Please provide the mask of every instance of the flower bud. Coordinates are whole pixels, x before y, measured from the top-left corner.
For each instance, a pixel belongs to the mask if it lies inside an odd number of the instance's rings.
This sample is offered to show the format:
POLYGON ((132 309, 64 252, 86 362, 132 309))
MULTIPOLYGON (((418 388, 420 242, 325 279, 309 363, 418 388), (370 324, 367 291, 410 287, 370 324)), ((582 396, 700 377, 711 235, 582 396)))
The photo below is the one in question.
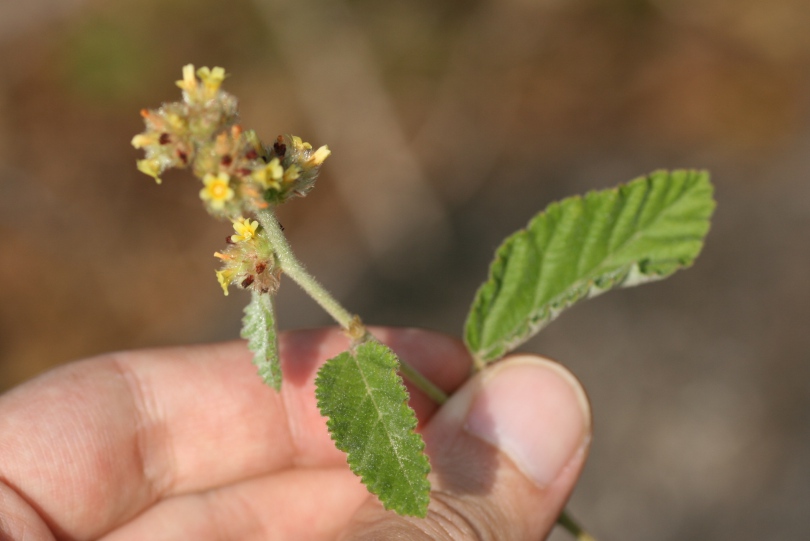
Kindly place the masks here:
POLYGON ((229 242, 223 252, 215 252, 215 256, 223 262, 222 268, 216 272, 217 279, 227 296, 228 285, 234 285, 243 289, 249 289, 262 293, 274 293, 279 286, 281 270, 276 261, 275 256, 269 241, 261 235, 258 222, 248 218, 240 217, 232 223, 235 233, 229 237, 229 242))

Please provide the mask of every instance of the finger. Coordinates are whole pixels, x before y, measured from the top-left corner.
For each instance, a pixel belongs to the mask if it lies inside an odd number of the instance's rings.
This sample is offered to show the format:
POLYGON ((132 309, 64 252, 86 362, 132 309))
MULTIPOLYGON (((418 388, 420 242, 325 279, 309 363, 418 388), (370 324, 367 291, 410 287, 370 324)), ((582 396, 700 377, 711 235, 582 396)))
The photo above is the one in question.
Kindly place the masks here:
POLYGON ((564 506, 584 463, 590 438, 590 413, 585 393, 573 376, 559 365, 537 357, 519 356, 500 363, 471 380, 436 413, 423 431, 433 469, 431 476, 433 488, 427 519, 404 517, 383 510, 375 500, 369 499, 357 513, 342 539, 355 541, 377 539, 440 540, 508 540, 542 539, 549 533, 564 506))
POLYGON ((289 470, 202 492, 180 495, 162 500, 131 521, 103 537, 101 541, 175 541, 191 539, 198 541, 218 541, 224 539, 252 540, 281 539, 333 540, 368 496, 366 489, 348 468, 314 469, 289 470))
MULTIPOLYGON (((318 366, 347 347, 348 343, 342 333, 333 329, 282 334, 280 346, 285 382, 280 395, 260 382, 243 342, 109 355, 63 367, 0 397, 0 443, 4 460, 0 467, 0 478, 39 510, 58 537, 94 538, 127 520, 162 497, 198 491, 297 466, 345 465, 345 457, 335 450, 316 405, 313 382, 318 366)), ((452 339, 424 331, 408 331, 436 349, 418 352, 423 367, 444 363, 457 366, 455 381, 444 381, 452 387, 464 378, 469 362, 462 346, 452 339)), ((401 356, 412 357, 409 347, 420 340, 403 342, 401 356)), ((401 336, 392 330, 385 337, 396 340, 401 336)))
POLYGON ((9 486, 0 481, 0 540, 16 540, 20 539, 42 541, 51 541, 55 539, 47 525, 40 517, 35 509, 9 486))

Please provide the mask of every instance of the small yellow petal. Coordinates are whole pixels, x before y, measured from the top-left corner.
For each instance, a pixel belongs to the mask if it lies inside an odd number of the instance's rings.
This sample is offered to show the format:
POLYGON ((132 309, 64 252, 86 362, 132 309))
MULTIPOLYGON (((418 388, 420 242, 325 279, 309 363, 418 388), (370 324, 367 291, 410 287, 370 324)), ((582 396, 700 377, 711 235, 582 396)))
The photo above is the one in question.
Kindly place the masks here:
POLYGON ((197 75, 200 79, 205 87, 206 93, 206 98, 210 99, 214 97, 218 91, 226 75, 224 69, 220 67, 216 67, 212 69, 206 67, 202 67, 197 71, 197 75))
POLYGON ((142 148, 154 144, 156 141, 154 135, 149 135, 145 134, 141 134, 135 135, 131 141, 132 146, 136 148, 142 148))
POLYGON ((230 285, 231 279, 233 275, 233 271, 225 269, 225 270, 216 271, 216 276, 219 283, 223 290, 225 296, 229 295, 228 286, 230 285))
POLYGON ((173 113, 168 113, 166 116, 166 120, 173 130, 176 132, 184 131, 186 127, 186 122, 184 118, 177 114, 173 113))
POLYGON ((279 161, 278 158, 273 158, 267 165, 253 172, 252 177, 256 182, 262 185, 265 189, 269 188, 280 189, 280 185, 278 181, 283 177, 284 170, 279 161))
POLYGON ((324 145, 317 149, 311 156, 308 161, 308 163, 314 166, 320 166, 324 161, 331 153, 328 146, 324 145))
POLYGON ((282 178, 284 172, 283 168, 280 164, 278 157, 274 158, 267 164, 266 168, 271 179, 278 180, 282 178))
POLYGON ((285 183, 291 183, 298 179, 302 170, 297 165, 293 164, 287 169, 284 173, 283 179, 285 183))
POLYGON ((193 64, 188 64, 183 67, 183 79, 176 82, 177 86, 186 91, 190 91, 196 88, 197 82, 194 74, 195 72, 193 64))
POLYGON ((255 237, 258 226, 259 225, 257 221, 252 221, 249 219, 241 217, 233 222, 233 227, 236 233, 237 234, 231 236, 231 241, 236 242, 249 241, 255 237))
POLYGON ((154 178, 159 185, 162 181, 159 177, 160 171, 160 167, 157 161, 153 159, 143 159, 136 162, 137 169, 143 173, 154 178))

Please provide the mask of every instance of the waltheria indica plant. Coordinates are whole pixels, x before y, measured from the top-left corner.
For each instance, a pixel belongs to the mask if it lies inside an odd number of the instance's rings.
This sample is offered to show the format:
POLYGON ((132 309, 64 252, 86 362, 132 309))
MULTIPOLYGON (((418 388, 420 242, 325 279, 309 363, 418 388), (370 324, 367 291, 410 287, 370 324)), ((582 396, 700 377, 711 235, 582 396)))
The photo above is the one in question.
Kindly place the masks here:
MULTIPOLYGON (((147 154, 136 167, 160 183, 160 175, 169 168, 187 168, 203 182, 199 194, 208 213, 232 221, 234 233, 227 238, 225 247, 214 255, 222 262, 215 275, 226 296, 230 286, 251 291, 251 299, 245 310, 242 333, 254 355, 254 361, 263 380, 278 392, 282 384, 273 301, 283 274, 295 281, 334 318, 352 340, 350 349, 325 363, 316 377, 316 399, 337 447, 346 453, 350 467, 387 508, 401 514, 425 517, 429 501, 429 465, 400 374, 441 404, 447 396, 368 333, 359 317, 348 312, 307 272, 294 255, 275 216, 275 207, 290 199, 307 195, 330 151, 325 145, 316 149, 296 136, 281 136, 268 147, 255 134, 237 124, 237 99, 220 89, 226 74, 221 67, 197 69, 187 64, 178 83, 184 100, 141 112, 147 128, 131 142, 147 154)), ((572 304, 618 287, 627 287, 663 278, 692 264, 702 247, 714 207, 713 190, 705 171, 658 171, 613 189, 592 192, 551 204, 498 248, 487 280, 477 292, 464 327, 464 340, 474 360, 474 369, 479 371, 525 342, 572 304)), ((564 514, 559 521, 571 531, 578 530, 564 514)))

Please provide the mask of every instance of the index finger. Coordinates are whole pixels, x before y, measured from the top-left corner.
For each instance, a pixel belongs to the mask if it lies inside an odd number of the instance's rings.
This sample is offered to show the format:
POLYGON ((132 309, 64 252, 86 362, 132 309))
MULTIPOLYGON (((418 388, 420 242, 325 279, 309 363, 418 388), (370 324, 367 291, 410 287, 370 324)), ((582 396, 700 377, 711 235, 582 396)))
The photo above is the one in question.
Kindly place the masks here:
MULTIPOLYGON (((51 372, 0 397, 0 449, 5 460, 0 465, 0 478, 34 507, 57 534, 79 539, 97 537, 165 496, 206 489, 297 466, 323 466, 345 464, 345 457, 333 447, 314 397, 314 377, 321 363, 346 349, 348 342, 339 330, 327 329, 281 334, 280 346, 285 381, 280 395, 260 382, 243 342, 112 354, 69 365, 51 372)), ((470 362, 462 345, 456 340, 428 331, 379 329, 375 334, 439 386, 449 391, 464 381, 470 362)), ((428 414, 431 408, 426 398, 414 392, 413 406, 428 414)))

